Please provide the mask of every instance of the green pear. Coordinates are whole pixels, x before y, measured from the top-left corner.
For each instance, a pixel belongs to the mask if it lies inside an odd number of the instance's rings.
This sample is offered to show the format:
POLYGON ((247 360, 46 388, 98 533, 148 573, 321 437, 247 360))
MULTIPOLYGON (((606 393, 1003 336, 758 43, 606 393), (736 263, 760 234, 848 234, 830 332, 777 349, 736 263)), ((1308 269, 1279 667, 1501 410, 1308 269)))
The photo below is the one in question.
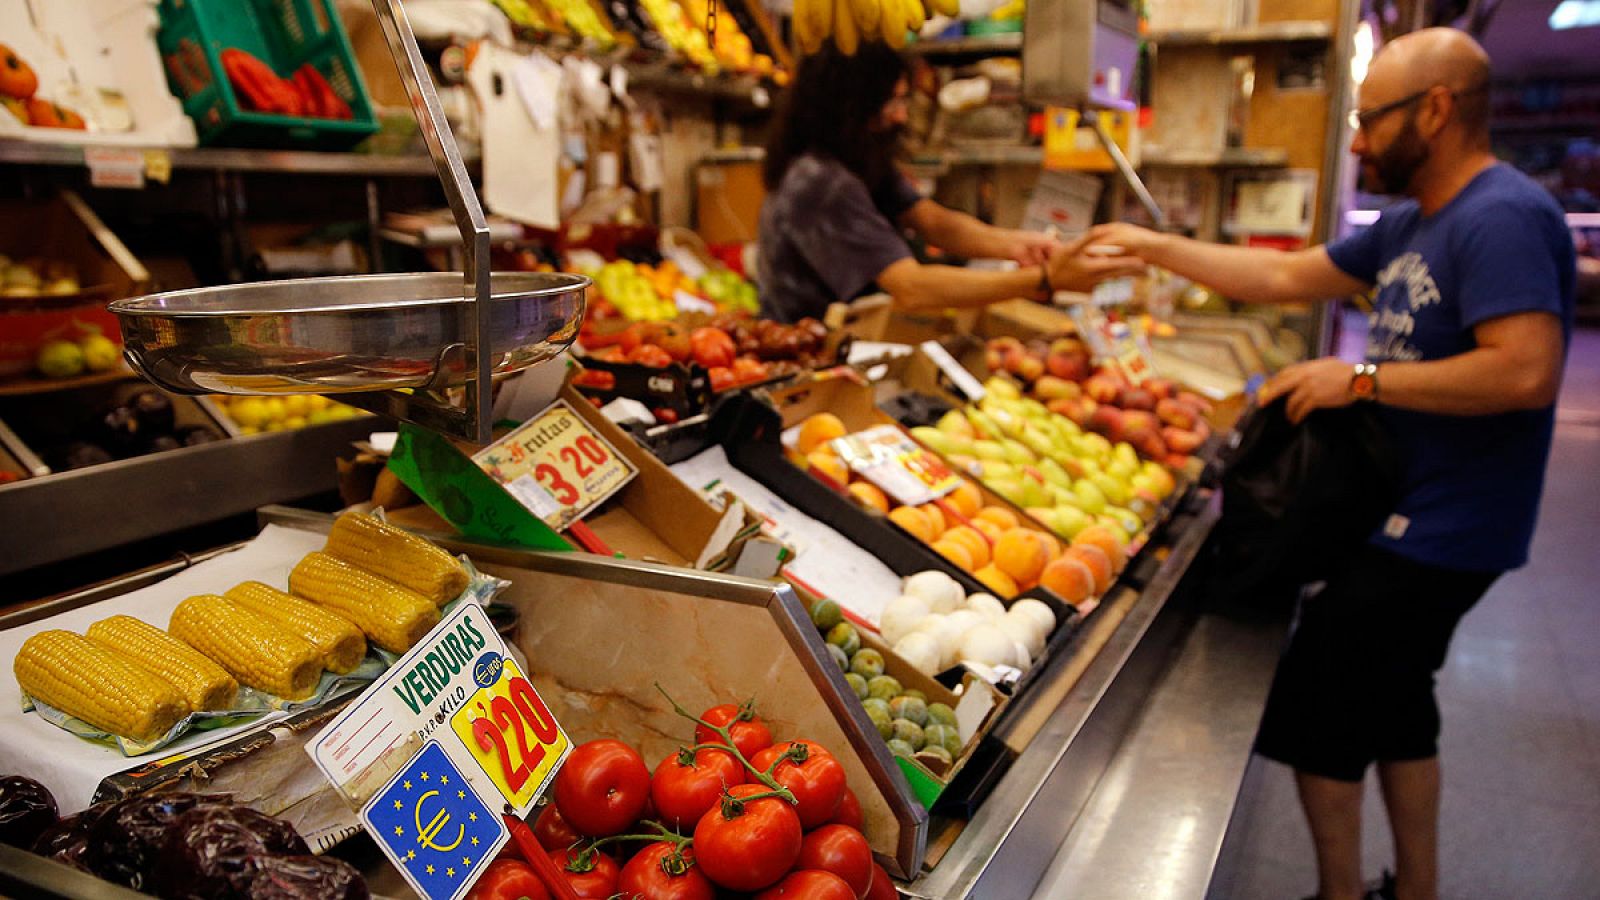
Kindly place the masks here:
POLYGON ((1053 532, 1057 531, 1056 509, 1047 507, 1027 508, 1026 513, 1046 528, 1053 532))
POLYGON ((983 385, 986 395, 1011 400, 1019 399, 1022 395, 1020 387, 1013 381, 999 375, 988 378, 983 385))
POLYGON ((1055 519, 1056 524, 1054 530, 1057 535, 1069 541, 1085 528, 1094 523, 1093 517, 1078 507, 1069 505, 1057 505, 1055 519))
POLYGON ((966 417, 974 428, 978 438, 993 439, 1000 437, 1003 433, 999 426, 985 413, 974 407, 970 407, 965 410, 966 417))
POLYGON ((1140 470, 1136 461, 1131 463, 1114 453, 1111 461, 1105 468, 1105 472, 1123 482, 1130 482, 1132 478, 1139 474, 1140 470))
POLYGON ((1083 437, 1086 447, 1091 451, 1088 455, 1101 462, 1108 460, 1113 451, 1110 441, 1098 434, 1092 433, 1085 433, 1083 437))
POLYGON ((1048 458, 1058 452, 1055 442, 1043 429, 1033 424, 1028 424, 1019 438, 1020 442, 1039 457, 1048 458))
POLYGON ((1108 473, 1103 472, 1089 477, 1093 484, 1100 489, 1109 504, 1116 506, 1124 506, 1131 497, 1131 492, 1126 485, 1108 473))
POLYGON ((1037 400, 1030 397, 1021 399, 1020 404, 1021 414, 1028 419, 1038 422, 1044 422, 1055 418, 1044 405, 1037 400))
POLYGON ((910 429, 910 434, 917 440, 941 456, 947 456, 957 451, 950 436, 934 427, 921 426, 910 429))
POLYGON ((1025 445, 1015 439, 1007 439, 1000 442, 1007 460, 1018 465, 1028 465, 1034 463, 1037 459, 1036 455, 1025 445))
POLYGON ((969 473, 976 473, 979 462, 976 457, 968 453, 959 453, 946 456, 946 463, 954 470, 969 473))
POLYGON ((1029 478, 1023 478, 1020 482, 1020 499, 1014 502, 1023 507, 1040 507, 1049 505, 1052 498, 1049 490, 1043 482, 1029 478))
POLYGON ((995 440, 975 440, 972 446, 973 454, 981 460, 1007 461, 1007 454, 1003 444, 995 440))
POLYGON ((975 429, 965 416, 959 410, 953 409, 944 414, 938 421, 935 427, 939 430, 949 435, 958 435, 972 440, 976 437, 975 429))
POLYGON ((1113 451, 1113 461, 1124 465, 1131 469, 1138 468, 1140 461, 1134 447, 1124 440, 1115 444, 1113 451))
POLYGON ((1143 527, 1143 522, 1139 516, 1130 510, 1119 505, 1107 505, 1102 515, 1113 520, 1120 525, 1125 533, 1131 534, 1139 532, 1143 527))
POLYGON ((1047 457, 1040 460, 1037 464, 1038 469, 1048 482, 1063 488, 1070 488, 1071 478, 1063 467, 1052 458, 1047 457))
POLYGON ((1102 514, 1096 517, 1095 523, 1108 529, 1119 542, 1125 547, 1132 541, 1132 532, 1124 527, 1125 523, 1111 515, 1102 514))
POLYGON ((1023 502, 1024 497, 1022 481, 1014 477, 1008 478, 984 479, 985 484, 990 490, 1016 505, 1021 506, 1027 505, 1023 502))
POLYGON ((1085 512, 1097 516, 1103 512, 1106 506, 1106 499, 1103 492, 1089 479, 1083 479, 1074 483, 1073 490, 1080 501, 1079 505, 1085 512))
POLYGON ((1131 476, 1128 480, 1129 486, 1137 493, 1147 493, 1154 494, 1154 479, 1145 471, 1141 470, 1131 476))
POLYGON ((1011 480, 1021 478, 1015 466, 1008 462, 986 459, 982 459, 976 464, 978 477, 986 482, 992 479, 1011 480))

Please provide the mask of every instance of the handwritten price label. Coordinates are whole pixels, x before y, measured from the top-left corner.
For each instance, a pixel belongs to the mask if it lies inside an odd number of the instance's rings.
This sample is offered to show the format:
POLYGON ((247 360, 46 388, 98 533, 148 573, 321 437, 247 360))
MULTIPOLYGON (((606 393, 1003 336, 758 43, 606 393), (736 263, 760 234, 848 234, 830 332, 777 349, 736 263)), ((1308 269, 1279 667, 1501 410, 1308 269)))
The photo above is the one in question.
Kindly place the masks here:
POLYGON ((510 492, 521 504, 556 530, 562 531, 629 482, 638 471, 606 441, 595 433, 564 401, 559 401, 472 457, 475 463, 510 492))
POLYGON ((488 663, 480 662, 474 678, 482 686, 450 719, 451 727, 503 797, 521 815, 526 815, 569 753, 572 744, 542 699, 509 657, 488 663))

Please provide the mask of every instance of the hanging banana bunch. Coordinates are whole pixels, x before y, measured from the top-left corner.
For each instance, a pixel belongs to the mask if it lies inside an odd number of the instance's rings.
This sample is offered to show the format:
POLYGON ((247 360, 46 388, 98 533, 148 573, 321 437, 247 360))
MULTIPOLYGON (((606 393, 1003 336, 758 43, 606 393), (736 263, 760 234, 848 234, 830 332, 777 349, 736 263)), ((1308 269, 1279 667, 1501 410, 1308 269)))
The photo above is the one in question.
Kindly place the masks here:
POLYGON ((853 56, 861 43, 881 39, 894 49, 904 48, 909 34, 921 30, 929 15, 929 8, 935 14, 953 17, 959 16, 959 0, 927 0, 927 9, 923 0, 794 0, 792 24, 795 37, 804 54, 817 53, 830 36, 841 53, 853 56))

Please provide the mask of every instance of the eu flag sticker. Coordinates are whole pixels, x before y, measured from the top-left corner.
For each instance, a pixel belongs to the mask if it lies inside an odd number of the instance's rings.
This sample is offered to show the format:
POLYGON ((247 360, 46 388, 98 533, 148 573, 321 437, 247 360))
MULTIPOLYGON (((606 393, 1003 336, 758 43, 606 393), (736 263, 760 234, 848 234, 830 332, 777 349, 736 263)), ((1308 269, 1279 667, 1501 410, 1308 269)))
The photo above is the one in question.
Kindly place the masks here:
POLYGON ((452 900, 464 894, 510 835, 500 815, 489 809, 435 740, 429 742, 362 811, 362 820, 375 840, 419 894, 431 900, 452 900))

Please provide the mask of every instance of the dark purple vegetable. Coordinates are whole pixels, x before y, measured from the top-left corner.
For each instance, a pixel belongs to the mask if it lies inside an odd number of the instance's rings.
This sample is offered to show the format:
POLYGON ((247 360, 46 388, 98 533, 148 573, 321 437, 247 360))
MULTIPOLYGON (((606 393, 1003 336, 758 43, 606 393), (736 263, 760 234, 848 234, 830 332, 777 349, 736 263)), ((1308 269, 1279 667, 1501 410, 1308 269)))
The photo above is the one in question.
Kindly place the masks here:
POLYGON ((182 445, 178 439, 172 435, 163 434, 153 437, 146 446, 146 453, 155 453, 170 450, 179 449, 182 445))
POLYGON ((172 900, 209 900, 215 898, 255 896, 250 891, 256 860, 271 855, 305 855, 311 851, 290 823, 243 806, 199 806, 180 815, 167 827, 157 867, 149 882, 158 896, 172 900))
POLYGON ((135 394, 128 404, 133 410, 139 420, 140 428, 145 434, 159 433, 170 433, 174 430, 175 414, 171 399, 166 395, 156 390, 144 390, 135 394))
POLYGON ((327 857, 304 856, 263 856, 254 858, 247 896, 253 900, 369 900, 369 892, 359 871, 344 861, 327 857))
POLYGON ((40 835, 58 821, 58 808, 52 793, 40 782, 21 776, 0 776, 0 842, 24 849, 30 848, 40 835))
POLYGON ((52 826, 39 835, 32 847, 32 852, 87 872, 89 867, 85 859, 91 829, 112 805, 108 802, 90 807, 76 814, 61 818, 52 826))
POLYGON ((177 436, 184 446, 193 446, 217 441, 221 439, 219 435, 208 427, 201 425, 192 425, 178 429, 177 436))
POLYGON ((96 424, 94 437, 96 441, 120 458, 136 455, 142 448, 141 431, 141 422, 132 408, 128 406, 116 406, 103 414, 96 424))
POLYGON ((210 795, 180 792, 143 795, 116 802, 91 828, 85 860, 93 873, 106 880, 139 890, 148 884, 164 840, 166 828, 184 813, 198 806, 228 804, 232 799, 226 795, 210 795))
POLYGON ((111 462, 116 458, 105 449, 95 444, 81 441, 76 441, 67 445, 62 454, 63 469, 76 469, 111 462))

